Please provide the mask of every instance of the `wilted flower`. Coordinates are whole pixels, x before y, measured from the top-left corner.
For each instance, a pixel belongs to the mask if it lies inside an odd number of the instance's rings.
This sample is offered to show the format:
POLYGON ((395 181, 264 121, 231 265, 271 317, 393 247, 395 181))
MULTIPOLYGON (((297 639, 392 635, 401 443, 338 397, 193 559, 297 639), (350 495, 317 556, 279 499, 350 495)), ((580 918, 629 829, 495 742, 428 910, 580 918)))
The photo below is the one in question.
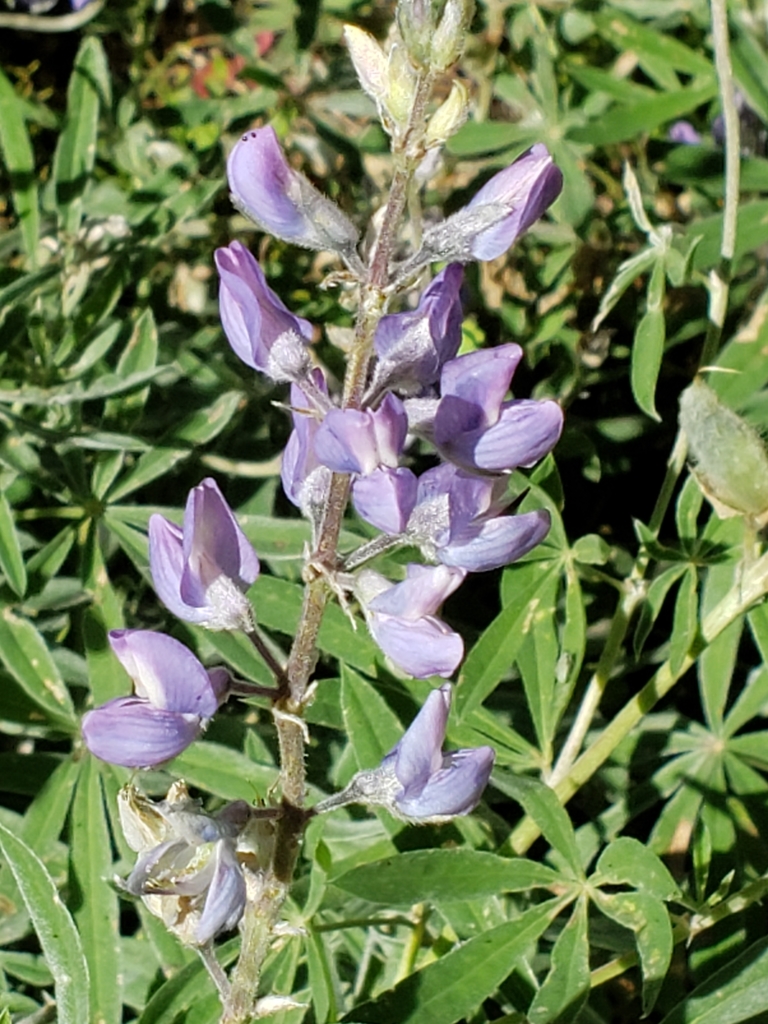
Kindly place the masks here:
POLYGON ((488 746, 446 752, 442 750, 451 701, 451 686, 446 684, 430 694, 421 710, 398 744, 383 760, 379 768, 359 772, 344 791, 321 802, 315 809, 319 813, 353 802, 382 806, 399 818, 415 823, 440 823, 470 812, 476 807, 488 782, 494 764, 495 752, 488 746))
POLYGON ((152 802, 133 786, 127 785, 118 793, 118 806, 122 828, 129 846, 140 855, 134 869, 119 886, 133 895, 142 897, 151 913, 161 919, 167 928, 185 944, 199 946, 207 945, 220 932, 234 929, 242 916, 249 886, 256 880, 260 865, 254 827, 259 828, 267 845, 271 839, 271 823, 256 820, 258 812, 241 800, 231 804, 214 816, 204 813, 199 801, 191 799, 183 781, 173 784, 164 801, 152 802))
POLYGON ((466 207, 426 232, 419 262, 423 263, 425 257, 466 262, 472 259, 492 260, 506 252, 525 231, 543 214, 559 195, 563 184, 562 174, 544 144, 535 144, 508 167, 494 175, 478 192, 466 207))
POLYGON ((252 608, 243 592, 257 579, 260 569, 259 560, 214 480, 208 477, 189 492, 182 529, 157 513, 149 519, 149 559, 154 586, 161 600, 178 618, 216 630, 250 630, 253 626, 252 608))
POLYGON ((543 540, 550 528, 550 515, 544 510, 514 515, 503 515, 507 483, 505 478, 477 476, 465 473, 448 462, 423 473, 418 479, 409 469, 381 470, 354 481, 353 498, 357 511, 366 520, 391 535, 402 535, 404 540, 419 546, 426 558, 473 572, 484 571, 507 565, 521 557, 543 540))
POLYGON ((380 465, 396 467, 405 442, 409 422, 402 403, 393 393, 388 393, 377 410, 333 409, 328 411, 317 431, 314 442, 316 458, 334 472, 367 474, 372 472, 380 465))
POLYGON ((134 684, 134 696, 116 698, 85 714, 82 724, 83 739, 89 750, 104 761, 133 768, 154 766, 177 756, 198 738, 222 701, 226 699, 230 680, 228 672, 221 668, 206 670, 190 650, 168 635, 141 630, 114 630, 109 633, 110 645, 134 684))
POLYGON ((312 340, 313 328, 309 322, 292 314, 281 300, 267 284, 263 271, 248 249, 236 240, 227 247, 216 249, 215 259, 221 280, 219 296, 220 315, 227 338, 236 355, 248 365, 277 381, 292 381, 305 377, 310 366, 305 344, 312 340))
POLYGON ((227 174, 234 205, 261 228, 279 238, 311 249, 328 250, 348 255, 353 252, 358 238, 358 231, 335 204, 317 190, 306 177, 293 169, 288 163, 273 128, 269 126, 248 132, 237 142, 228 159, 227 174))
POLYGON ((378 359, 372 387, 374 393, 386 387, 393 387, 405 393, 417 391, 436 382, 444 363, 455 356, 460 346, 462 315, 460 292, 464 269, 458 264, 451 264, 438 274, 424 291, 416 309, 384 316, 379 322, 374 338, 374 347, 378 359))
POLYGON ((447 597, 457 589, 467 574, 463 570, 440 565, 435 567, 410 564, 406 568, 407 578, 396 585, 371 569, 358 573, 355 583, 355 593, 361 603, 368 627, 375 641, 396 666, 416 678, 426 678, 433 675, 450 676, 461 661, 464 649, 461 637, 436 617, 436 613, 447 597))
POLYGON ((522 355, 521 347, 512 343, 489 350, 479 350, 451 360, 443 368, 440 385, 441 397, 435 408, 432 432, 434 443, 443 457, 467 470, 494 473, 508 472, 520 466, 529 467, 551 451, 559 438, 563 423, 562 409, 554 400, 503 400, 522 355))

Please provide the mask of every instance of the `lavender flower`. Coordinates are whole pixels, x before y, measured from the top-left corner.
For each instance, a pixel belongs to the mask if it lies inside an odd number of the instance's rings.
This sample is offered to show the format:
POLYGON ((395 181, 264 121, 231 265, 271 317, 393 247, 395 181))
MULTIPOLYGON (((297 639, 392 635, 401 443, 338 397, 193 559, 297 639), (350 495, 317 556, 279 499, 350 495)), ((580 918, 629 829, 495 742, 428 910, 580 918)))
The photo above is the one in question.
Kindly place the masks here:
POLYGON ((516 344, 507 344, 494 349, 473 352, 446 363, 441 376, 441 398, 436 407, 432 426, 434 443, 443 457, 471 472, 501 473, 533 465, 554 447, 562 431, 563 414, 559 404, 549 400, 519 400, 503 401, 516 368, 522 357, 522 350, 516 344))
POLYGON ((417 309, 384 316, 380 321, 374 337, 374 346, 378 359, 371 391, 376 392, 385 387, 396 387, 399 391, 407 393, 417 391, 436 382, 443 364, 457 354, 461 340, 462 307, 459 299, 464 269, 455 263, 448 266, 436 276, 423 293, 417 309))
POLYGON ((501 514, 507 503, 504 499, 507 484, 504 478, 480 477, 463 472, 451 464, 445 463, 428 471, 417 479, 409 469, 379 470, 369 476, 356 480, 353 486, 353 499, 358 513, 367 521, 392 535, 402 535, 403 539, 420 547, 426 559, 470 571, 485 571, 507 565, 521 557, 543 540, 550 528, 550 517, 546 509, 510 516, 501 514))
POLYGON ((398 744, 383 760, 378 768, 358 773, 343 792, 320 803, 315 809, 318 813, 353 802, 358 802, 382 806, 396 816, 412 823, 440 823, 471 812, 477 805, 488 782, 494 764, 495 752, 488 746, 447 752, 442 750, 451 701, 451 686, 446 684, 430 694, 421 710, 398 744))
POLYGON ((422 264, 428 259, 441 259, 467 262, 472 259, 489 260, 499 257, 543 214, 559 195, 563 184, 562 174, 544 144, 535 144, 508 167, 494 175, 478 192, 466 207, 426 232, 418 263, 422 264))
POLYGON ((407 435, 408 421, 402 402, 393 393, 388 393, 377 410, 330 409, 317 431, 314 444, 316 457, 333 472, 368 474, 381 465, 393 467, 397 465, 407 435))
POLYGON ((257 579, 260 569, 259 560, 214 480, 208 477, 188 494, 182 529, 158 514, 152 515, 149 522, 149 557, 154 586, 161 600, 179 618, 216 630, 250 630, 253 625, 252 608, 243 592, 257 579))
POLYGON ((109 633, 110 645, 134 684, 135 696, 116 698, 89 712, 83 717, 82 732, 86 746, 93 754, 107 762, 133 768, 157 765, 178 755, 198 738, 227 694, 230 675, 223 669, 207 670, 185 646, 169 636, 144 630, 116 630, 109 633))
POLYGON ((702 140, 701 134, 696 130, 690 122, 682 120, 673 123, 670 127, 667 134, 670 141, 681 144, 690 145, 696 145, 701 144, 702 140))
POLYGON ((435 615, 446 598, 457 589, 466 576, 464 570, 442 566, 433 567, 412 564, 407 566, 407 578, 396 585, 372 570, 365 570, 358 574, 355 584, 355 593, 361 603, 369 630, 377 644, 396 666, 417 679, 434 675, 448 677, 455 671, 463 656, 463 640, 435 615))
POLYGON ((272 126, 247 132, 236 144, 227 161, 227 172, 233 204, 261 228, 279 238, 311 249, 328 250, 351 256, 358 238, 357 230, 338 208, 324 196, 301 174, 289 166, 272 126))
POLYGON ((279 382, 302 379, 310 368, 305 344, 312 340, 313 328, 307 320, 294 316, 267 284, 261 267, 246 247, 235 240, 228 247, 216 249, 215 259, 221 280, 219 299, 220 314, 224 331, 233 350, 243 362, 279 382))
MULTIPOLYGON (((292 410, 293 430, 283 453, 281 479, 286 496, 314 523, 318 522, 323 509, 331 472, 320 461, 316 452, 316 437, 320 424, 321 414, 310 396, 295 383, 291 388, 290 401, 292 410)), ((327 395, 327 385, 321 370, 316 367, 311 373, 310 380, 314 389, 322 397, 327 395)))

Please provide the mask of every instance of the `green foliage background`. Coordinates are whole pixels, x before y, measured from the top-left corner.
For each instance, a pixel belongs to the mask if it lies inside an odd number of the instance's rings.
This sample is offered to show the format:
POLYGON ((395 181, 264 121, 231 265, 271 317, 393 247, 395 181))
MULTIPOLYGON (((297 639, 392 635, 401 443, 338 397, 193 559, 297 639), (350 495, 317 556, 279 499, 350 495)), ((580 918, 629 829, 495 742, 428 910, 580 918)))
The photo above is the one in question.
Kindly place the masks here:
MULTIPOLYGON (((681 1024, 768 1020, 768 929, 757 901, 768 890, 767 611, 760 603, 711 638, 706 617, 740 582, 748 536, 740 518, 718 519, 691 478, 678 484, 671 513, 656 523, 652 514, 676 432, 678 395, 694 374, 707 326, 707 276, 719 262, 724 162, 710 129, 720 106, 704 0, 596 0, 568 3, 483 0, 461 68, 473 92, 474 118, 453 138, 424 206, 450 213, 491 173, 533 142, 545 141, 565 175, 563 198, 510 255, 468 271, 464 348, 517 339, 527 354, 515 388, 566 403, 568 427, 554 458, 512 482, 527 504, 549 507, 555 524, 546 543, 503 573, 472 576, 445 611, 468 642, 449 732, 451 744, 495 746, 498 765, 481 811, 444 827, 408 828, 387 816, 348 812, 312 822, 288 913, 293 932, 274 945, 264 991, 293 995, 308 1006, 272 1015, 282 1023, 428 1024, 636 1020, 681 1024), (592 676, 601 698, 586 744, 604 742, 605 756, 545 787, 592 676), (704 133, 701 146, 672 145, 667 129, 684 117, 704 133), (645 213, 632 210, 622 181, 625 161, 634 167, 645 213), (665 671, 672 680, 665 697, 652 690, 665 671)), ((154 510, 179 520, 188 487, 216 475, 267 568, 250 592, 259 621, 284 653, 299 612, 301 558, 308 531, 279 493, 279 456, 289 430, 281 398, 229 352, 218 321, 212 250, 237 236, 257 251, 273 287, 295 312, 327 327, 316 348, 328 367, 342 368, 336 340, 353 321, 343 291, 317 289, 332 262, 257 234, 230 206, 224 181, 224 151, 257 119, 275 124, 295 162, 362 224, 388 178, 387 146, 340 41, 345 19, 382 36, 392 16, 391 3, 347 0, 107 4, 75 32, 42 34, 0 26, 0 176, 0 566, 0 1021, 34 1020, 53 996, 60 1024, 214 1024, 219 1002, 199 962, 139 906, 120 901, 108 880, 132 864, 115 819, 115 795, 130 773, 94 761, 78 739, 79 713, 130 688, 106 642, 109 628, 163 628, 191 646, 206 663, 225 662, 246 678, 268 684, 269 672, 244 640, 179 624, 161 608, 148 582, 146 524, 154 510)), ((332 607, 321 634, 321 685, 311 710, 311 777, 318 796, 379 762, 421 705, 431 684, 392 677, 372 641, 332 607)), ((733 372, 710 378, 722 399, 759 426, 768 420, 768 171, 764 130, 745 142, 734 279, 719 364, 733 372)), ((269 714, 256 700, 244 711, 224 709, 206 735, 170 766, 214 806, 225 799, 267 800, 277 771, 269 714)), ((730 9, 735 77, 760 123, 768 124, 767 25, 757 3, 735 0, 730 9)), ((172 775, 155 771, 141 783, 160 795, 172 775)), ((358 544, 368 528, 350 518, 345 544, 358 544)), ((224 963, 236 956, 236 938, 220 948, 224 963)))

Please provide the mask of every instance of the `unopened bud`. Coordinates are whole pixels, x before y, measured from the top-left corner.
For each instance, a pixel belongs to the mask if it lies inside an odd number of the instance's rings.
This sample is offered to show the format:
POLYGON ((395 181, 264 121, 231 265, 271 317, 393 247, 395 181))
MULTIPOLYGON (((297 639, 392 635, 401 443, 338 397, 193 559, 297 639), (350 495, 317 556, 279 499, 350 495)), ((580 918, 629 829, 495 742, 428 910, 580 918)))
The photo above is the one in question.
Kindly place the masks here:
POLYGON ((435 20, 433 10, 433 0, 400 0, 397 7, 397 20, 399 29, 407 51, 412 61, 420 66, 425 66, 429 63, 432 37, 435 29, 435 20))
POLYGON ((464 48, 466 36, 474 13, 474 0, 447 0, 442 16, 431 41, 431 68, 435 71, 443 71, 452 65, 460 56, 464 48))
POLYGON ((427 148, 441 145, 450 137, 457 132, 467 119, 469 108, 469 94, 465 85, 461 80, 455 79, 448 97, 430 119, 425 136, 425 144, 427 148))
POLYGON ((768 521, 768 457, 763 442, 755 430, 735 412, 724 404, 713 390, 698 378, 680 395, 680 424, 687 437, 694 473, 703 492, 721 518, 742 515, 750 516, 761 524, 768 521))
POLYGON ((417 76, 405 47, 401 44, 394 43, 391 48, 389 56, 388 79, 388 86, 386 102, 386 107, 396 127, 404 130, 409 123, 416 92, 417 76))
POLYGON ((388 89, 388 62, 385 54, 374 37, 369 33, 353 25, 344 25, 344 34, 348 49, 362 88, 379 106, 386 100, 388 89))

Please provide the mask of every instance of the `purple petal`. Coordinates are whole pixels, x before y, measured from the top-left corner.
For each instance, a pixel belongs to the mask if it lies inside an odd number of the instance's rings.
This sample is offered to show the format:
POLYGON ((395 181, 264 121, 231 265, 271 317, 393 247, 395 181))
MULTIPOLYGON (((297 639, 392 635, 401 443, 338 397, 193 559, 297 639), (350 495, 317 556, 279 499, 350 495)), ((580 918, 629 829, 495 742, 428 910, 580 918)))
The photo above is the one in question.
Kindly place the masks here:
POLYGON ((156 709, 177 713, 176 717, 189 715, 209 719, 218 708, 218 702, 206 670, 190 650, 173 638, 163 634, 140 630, 114 630, 109 633, 109 641, 114 652, 132 680, 138 697, 146 700, 156 709))
POLYGON ((671 125, 668 131, 668 137, 670 141, 677 143, 688 145, 697 145, 702 142, 702 138, 699 132, 687 121, 677 121, 671 125))
POLYGON ((466 573, 461 569, 445 566, 426 566, 411 563, 407 567, 407 579, 391 586, 368 603, 369 611, 397 617, 404 620, 417 621, 423 617, 434 615, 448 596, 454 592, 464 580, 466 573))
POLYGON ((498 422, 483 433, 472 447, 472 464, 485 471, 500 472, 511 470, 519 466, 530 467, 553 449, 561 434, 563 423, 563 411, 556 401, 516 400, 505 405, 498 422))
POLYGON ((222 574, 244 591, 256 580, 260 570, 258 557, 239 526, 235 517, 214 480, 207 477, 189 493, 184 517, 183 538, 186 565, 181 584, 182 598, 194 605, 206 603, 206 590, 222 574))
MULTIPOLYGON (((320 423, 312 411, 314 407, 311 401, 298 385, 293 384, 290 393, 290 405, 295 410, 307 410, 307 412, 294 411, 292 415, 294 428, 284 451, 281 469, 281 478, 284 491, 291 502, 298 507, 302 507, 302 489, 310 474, 320 466, 315 449, 315 439, 320 423)), ((312 380, 322 394, 327 395, 327 384, 321 370, 316 367, 312 372, 312 380)))
POLYGON ((379 468, 369 475, 355 479, 352 489, 352 495, 355 507, 359 515, 384 533, 394 536, 402 532, 415 505, 417 486, 417 480, 412 471, 406 468, 379 468))
POLYGON ((236 927, 243 913, 246 900, 246 885, 242 869, 238 862, 231 843, 224 841, 218 841, 215 847, 214 855, 215 860, 213 877, 210 884, 203 911, 195 931, 195 939, 198 944, 203 945, 209 942, 221 931, 228 931, 236 927))
POLYGON ((506 344, 490 350, 479 350, 459 357, 446 363, 441 374, 441 401, 435 417, 435 435, 437 440, 446 427, 446 418, 451 421, 450 429, 454 432, 468 430, 494 423, 497 419, 504 398, 508 391, 513 376, 523 356, 523 350, 517 344, 506 344), (467 410, 460 416, 454 409, 448 417, 441 410, 447 407, 446 400, 449 396, 462 401, 455 403, 457 409, 467 410))
POLYGON ((208 617, 208 607, 194 607, 183 600, 180 593, 182 576, 185 565, 183 549, 183 534, 181 529, 159 514, 153 514, 149 521, 149 561, 154 588, 163 604, 174 614, 186 622, 203 623, 208 617))
POLYGON ((315 452, 319 460, 333 472, 369 474, 381 465, 396 466, 407 433, 408 421, 402 402, 394 394, 388 394, 377 410, 331 409, 326 415, 315 436, 315 452))
POLYGON ((423 617, 414 621, 377 613, 369 613, 368 625, 373 638, 385 654, 401 669, 415 678, 427 678, 433 675, 448 677, 456 670, 463 656, 463 642, 460 636, 439 620, 432 617, 423 617))
POLYGON ((550 529, 550 516, 546 510, 537 510, 531 513, 509 516, 501 516, 470 527, 438 549, 437 556, 443 564, 458 567, 470 572, 486 571, 508 565, 528 552, 545 538, 550 529))
POLYGON ((352 224, 331 201, 318 192, 305 177, 292 169, 288 163, 272 128, 267 127, 248 132, 236 144, 227 160, 227 172, 233 203, 265 230, 280 238, 311 248, 347 252, 356 244, 358 233, 352 224))
POLYGON ((495 752, 489 746, 450 752, 444 756, 444 767, 432 774, 423 789, 416 784, 406 788, 402 796, 396 797, 397 808, 408 818, 426 820, 467 814, 476 807, 488 782, 494 764, 495 752))
POLYGON ((267 284, 260 266, 246 247, 235 240, 226 248, 216 249, 215 258, 221 281, 219 297, 220 313, 224 330, 231 347, 243 362, 261 372, 270 372, 270 352, 277 339, 290 333, 308 342, 312 340, 313 328, 307 320, 294 316, 267 284))
POLYGON ((432 691, 421 709, 395 748, 392 752, 395 756, 395 771, 398 779, 406 791, 413 786, 423 787, 427 782, 430 775, 442 767, 443 760, 442 749, 451 704, 452 690, 451 685, 445 684, 438 689, 432 691))
POLYGON ((510 209, 508 215, 497 223, 479 232, 472 242, 471 250, 474 257, 481 260, 490 260, 502 255, 546 210, 557 197, 562 189, 563 179, 562 174, 544 145, 536 144, 523 154, 511 165, 494 176, 481 188, 468 205, 468 209, 476 209, 489 203, 510 209))
POLYGON ((203 724, 199 715, 179 713, 154 707, 145 699, 134 697, 121 697, 85 714, 82 723, 82 733, 86 745, 93 754, 107 762, 132 768, 150 767, 174 758, 189 746, 201 733, 203 724))

